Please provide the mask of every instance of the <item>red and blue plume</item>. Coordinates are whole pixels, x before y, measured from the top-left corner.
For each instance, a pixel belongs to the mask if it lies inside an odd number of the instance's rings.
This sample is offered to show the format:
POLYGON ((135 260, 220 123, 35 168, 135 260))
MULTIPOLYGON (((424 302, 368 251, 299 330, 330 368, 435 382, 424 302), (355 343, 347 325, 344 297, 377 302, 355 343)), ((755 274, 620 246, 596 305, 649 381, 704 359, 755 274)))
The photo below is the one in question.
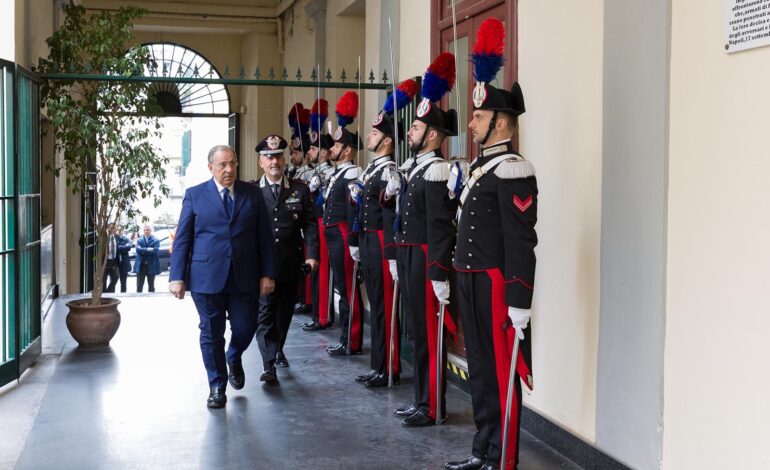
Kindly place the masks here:
MULTIPOLYGON (((399 110, 408 105, 414 98, 418 90, 418 86, 415 80, 409 79, 398 84, 395 91, 396 95, 396 109, 399 110)), ((393 99, 392 94, 389 94, 385 102, 383 109, 384 112, 391 115, 393 114, 393 99)))
POLYGON ((442 97, 454 87, 456 77, 455 60, 454 55, 448 52, 444 52, 439 55, 430 65, 424 75, 422 85, 422 96, 433 102, 440 101, 442 97))
POLYGON ((471 61, 473 64, 473 73, 476 81, 488 83, 494 79, 504 63, 504 59, 505 37, 506 33, 504 25, 499 19, 493 18, 489 18, 482 22, 478 30, 475 42, 472 50, 471 61))
POLYGON ((318 99, 314 104, 311 111, 310 118, 310 126, 311 130, 315 132, 320 133, 323 125, 328 116, 328 101, 324 99, 318 99))
POLYGON ((301 103, 296 103, 290 107, 288 117, 288 121, 289 125, 292 130, 292 138, 301 134, 301 130, 299 121, 299 117, 304 107, 301 103))
POLYGON ((310 127, 311 110, 303 108, 299 110, 298 120, 297 119, 301 136, 307 133, 310 127))
POLYGON ((337 116, 338 126, 344 127, 353 122, 353 121, 357 115, 358 109, 358 95, 352 91, 348 91, 342 95, 337 104, 335 111, 337 116))

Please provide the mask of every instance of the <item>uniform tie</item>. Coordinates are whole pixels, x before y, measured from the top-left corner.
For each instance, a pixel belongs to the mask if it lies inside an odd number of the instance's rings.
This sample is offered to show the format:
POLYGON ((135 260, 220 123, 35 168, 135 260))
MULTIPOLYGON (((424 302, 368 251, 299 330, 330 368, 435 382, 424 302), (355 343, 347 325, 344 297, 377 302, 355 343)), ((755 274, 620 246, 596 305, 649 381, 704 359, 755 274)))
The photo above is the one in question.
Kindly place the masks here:
POLYGON ((271 184, 271 188, 273 193, 274 198, 277 202, 278 198, 279 190, 279 185, 277 184, 271 184))
POLYGON ((225 212, 228 219, 228 221, 231 217, 232 213, 233 202, 230 194, 230 190, 227 188, 223 188, 223 203, 225 212))

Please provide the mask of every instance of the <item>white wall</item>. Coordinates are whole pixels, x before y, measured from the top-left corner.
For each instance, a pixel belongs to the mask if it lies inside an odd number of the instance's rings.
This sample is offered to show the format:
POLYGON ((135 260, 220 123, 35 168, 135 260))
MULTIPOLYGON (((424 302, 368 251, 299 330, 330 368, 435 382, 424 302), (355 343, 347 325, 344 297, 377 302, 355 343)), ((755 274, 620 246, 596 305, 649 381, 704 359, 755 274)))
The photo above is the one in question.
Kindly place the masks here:
POLYGON ((0 2, 0 59, 11 61, 15 61, 15 46, 16 42, 15 35, 15 2, 5 0, 0 2))
POLYGON ((766 373, 770 358, 770 296, 770 199, 768 137, 770 126, 770 90, 765 81, 770 72, 770 46, 728 55, 723 48, 724 2, 704 2, 697 0, 672 0, 671 117, 668 240, 667 331, 665 355, 664 469, 770 468, 770 379, 766 373))
POLYGON ((400 49, 398 71, 398 81, 417 76, 422 76, 432 59, 430 51, 430 1, 424 0, 400 0, 400 23, 398 27, 400 32, 400 49))
POLYGON ((569 0, 548 1, 520 0, 519 5, 519 80, 522 86, 527 110, 520 120, 521 151, 537 168, 539 191, 539 209, 536 284, 533 312, 533 354, 535 391, 525 400, 528 406, 587 440, 593 441, 595 431, 596 371, 599 306, 599 254, 601 218, 603 1, 599 0, 576 2, 569 0))

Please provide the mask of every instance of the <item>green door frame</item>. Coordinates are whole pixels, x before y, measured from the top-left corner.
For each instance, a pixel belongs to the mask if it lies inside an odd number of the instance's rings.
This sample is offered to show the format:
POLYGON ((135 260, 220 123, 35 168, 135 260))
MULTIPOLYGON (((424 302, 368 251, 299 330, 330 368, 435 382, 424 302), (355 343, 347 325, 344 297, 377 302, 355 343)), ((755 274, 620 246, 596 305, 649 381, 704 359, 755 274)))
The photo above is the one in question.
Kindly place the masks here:
POLYGON ((40 111, 38 79, 34 74, 11 62, 0 60, 0 205, 0 314, 0 386, 17 379, 41 353, 40 226, 40 111))

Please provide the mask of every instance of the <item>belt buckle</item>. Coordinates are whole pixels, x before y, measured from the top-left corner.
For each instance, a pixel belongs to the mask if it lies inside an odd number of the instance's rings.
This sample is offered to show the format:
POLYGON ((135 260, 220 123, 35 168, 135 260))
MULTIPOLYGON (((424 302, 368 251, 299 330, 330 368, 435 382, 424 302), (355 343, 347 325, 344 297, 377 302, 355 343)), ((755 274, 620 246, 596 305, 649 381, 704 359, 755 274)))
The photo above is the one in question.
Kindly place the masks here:
POLYGON ((484 171, 483 168, 479 167, 480 168, 476 168, 472 173, 473 177, 477 180, 482 176, 484 175, 484 171))

